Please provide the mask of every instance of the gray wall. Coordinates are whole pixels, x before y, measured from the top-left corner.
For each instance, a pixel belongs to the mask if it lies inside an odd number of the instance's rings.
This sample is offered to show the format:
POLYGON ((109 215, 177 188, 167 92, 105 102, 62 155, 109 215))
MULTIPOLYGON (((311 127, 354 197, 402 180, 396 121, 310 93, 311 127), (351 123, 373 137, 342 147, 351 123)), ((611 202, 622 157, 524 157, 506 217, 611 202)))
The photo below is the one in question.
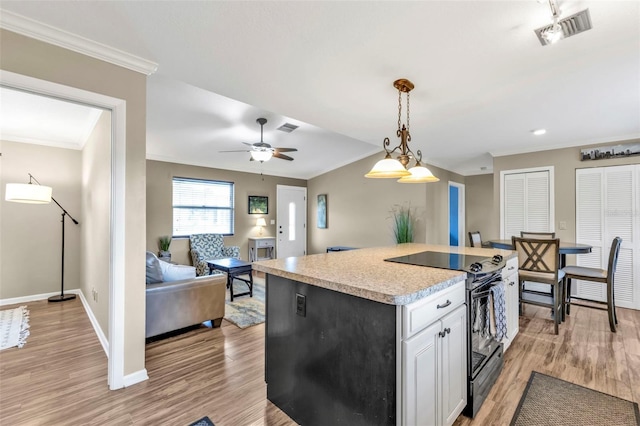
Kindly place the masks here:
POLYGON ((92 134, 85 145, 82 152, 82 238, 81 287, 84 295, 105 336, 109 336, 109 262, 105 260, 110 258, 110 231, 111 167, 110 157, 111 141, 111 111, 104 111, 97 123, 92 134))
MULTIPOLYGON (((494 174, 485 174, 465 177, 466 193, 466 220, 467 233, 470 231, 480 231, 483 241, 494 239, 498 239, 499 235, 496 231, 499 227, 499 218, 494 213, 493 181, 494 179, 494 174)), ((469 244, 468 233, 465 237, 467 247, 469 244)))
POLYGON ((367 247, 395 244, 392 229, 392 210, 395 205, 410 206, 415 209, 418 218, 415 237, 415 242, 444 244, 448 243, 447 214, 448 180, 465 183, 462 176, 429 165, 430 170, 441 180, 437 183, 417 184, 402 184, 393 179, 370 179, 363 177, 377 161, 383 158, 382 154, 376 154, 309 180, 308 185, 308 248, 310 254, 325 252, 327 247, 338 245, 358 247, 367 247), (327 194, 327 229, 317 229, 317 198, 318 194, 327 194))
POLYGON ((6 183, 29 183, 29 172, 42 184, 53 188, 53 196, 81 225, 75 226, 70 219, 66 217, 65 236, 65 290, 80 289, 81 237, 83 218, 81 210, 81 151, 55 148, 16 142, 2 141, 0 147, 2 151, 0 181, 1 186, 0 245, 2 249, 0 260, 0 299, 60 292, 61 278, 61 209, 54 203, 38 205, 18 203, 5 201, 6 183))
POLYGON ((557 237, 569 241, 575 241, 575 169, 631 164, 640 164, 640 156, 602 160, 580 161, 580 150, 586 148, 631 143, 639 143, 640 139, 603 144, 599 144, 513 155, 494 158, 494 177, 493 196, 494 210, 493 217, 497 219, 493 225, 492 233, 499 236, 500 228, 499 218, 500 214, 500 171, 512 170, 546 166, 554 166, 555 218, 555 229, 557 237), (567 221, 567 230, 559 230, 559 221, 567 221))
MULTIPOLYGON (((257 217, 264 217, 267 223, 262 236, 276 236, 275 225, 270 225, 270 220, 276 220, 276 185, 306 186, 306 180, 285 178, 248 173, 148 160, 147 165, 147 232, 146 247, 148 251, 158 252, 158 237, 172 234, 172 177, 181 177, 228 181, 234 182, 235 196, 235 234, 225 238, 225 245, 230 245, 240 246, 241 259, 248 260, 248 238, 259 236, 259 229, 256 225, 257 217), (268 196, 268 215, 263 215, 248 214, 248 195, 268 196)), ((170 248, 172 255, 172 261, 182 264, 191 264, 188 238, 173 239, 170 248)))

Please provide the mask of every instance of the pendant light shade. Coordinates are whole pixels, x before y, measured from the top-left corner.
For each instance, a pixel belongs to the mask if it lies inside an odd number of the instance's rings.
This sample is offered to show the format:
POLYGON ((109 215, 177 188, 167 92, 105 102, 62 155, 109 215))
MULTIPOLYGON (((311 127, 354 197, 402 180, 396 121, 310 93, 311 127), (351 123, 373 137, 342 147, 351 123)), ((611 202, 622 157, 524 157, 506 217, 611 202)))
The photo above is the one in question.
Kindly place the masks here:
POLYGON ((13 202, 36 204, 46 204, 51 202, 52 188, 47 186, 31 184, 8 183, 6 186, 5 200, 13 202))
POLYGON ((410 175, 410 172, 397 160, 387 156, 382 160, 378 161, 371 170, 364 177, 371 178, 401 178, 410 175))
POLYGON ((429 169, 421 165, 417 165, 409 169, 410 176, 406 176, 399 179, 398 182, 403 183, 421 183, 438 182, 439 178, 435 177, 429 169))

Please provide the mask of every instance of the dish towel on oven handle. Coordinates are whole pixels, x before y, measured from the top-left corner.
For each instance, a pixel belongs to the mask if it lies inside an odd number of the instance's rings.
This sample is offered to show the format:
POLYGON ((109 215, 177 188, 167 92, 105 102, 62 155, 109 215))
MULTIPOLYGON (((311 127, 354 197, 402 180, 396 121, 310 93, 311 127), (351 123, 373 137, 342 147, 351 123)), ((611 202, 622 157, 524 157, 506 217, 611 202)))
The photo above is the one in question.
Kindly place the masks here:
POLYGON ((498 342, 507 337, 506 299, 505 296, 505 285, 503 281, 499 281, 490 288, 491 296, 491 300, 489 308, 490 311, 485 319, 486 323, 486 327, 492 331, 495 327, 495 337, 498 342))

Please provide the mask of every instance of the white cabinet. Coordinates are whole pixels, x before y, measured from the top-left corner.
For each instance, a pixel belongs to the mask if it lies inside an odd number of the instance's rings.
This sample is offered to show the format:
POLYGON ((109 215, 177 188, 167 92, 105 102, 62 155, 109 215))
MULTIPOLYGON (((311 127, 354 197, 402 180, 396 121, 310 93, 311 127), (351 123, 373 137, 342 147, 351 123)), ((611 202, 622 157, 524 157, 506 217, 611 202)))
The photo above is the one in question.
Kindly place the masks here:
POLYGON ((519 330, 519 292, 518 269, 518 258, 513 258, 508 260, 506 265, 501 275, 505 285, 505 295, 507 323, 507 336, 503 341, 505 351, 507 350, 517 334, 519 330))
MULTIPOLYGON (((464 302, 464 283, 459 283, 454 289, 438 294, 438 298, 428 303, 421 303, 417 309, 410 305, 405 308, 405 314, 409 311, 416 316, 429 317, 433 320, 420 331, 413 330, 410 337, 402 341, 402 425, 451 425, 466 406, 467 400, 467 311, 464 302), (444 316, 432 315, 441 309, 447 312, 444 316)), ((412 329, 408 326, 404 331, 412 329)), ((405 315, 405 320, 411 316, 405 315)))

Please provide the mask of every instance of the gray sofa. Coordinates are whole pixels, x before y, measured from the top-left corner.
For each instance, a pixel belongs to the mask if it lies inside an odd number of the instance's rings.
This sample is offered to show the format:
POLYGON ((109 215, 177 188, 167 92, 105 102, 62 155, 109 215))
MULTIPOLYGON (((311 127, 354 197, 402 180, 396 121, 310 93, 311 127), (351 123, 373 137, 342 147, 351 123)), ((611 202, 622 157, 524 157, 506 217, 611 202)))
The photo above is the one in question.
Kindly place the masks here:
MULTIPOLYGON (((148 338, 211 320, 213 327, 219 327, 225 314, 226 274, 204 276, 182 279, 174 281, 152 283, 146 284, 146 326, 145 337, 148 338)), ((155 261, 148 253, 147 258, 147 265, 155 261)), ((149 278, 149 271, 146 277, 149 278)))

